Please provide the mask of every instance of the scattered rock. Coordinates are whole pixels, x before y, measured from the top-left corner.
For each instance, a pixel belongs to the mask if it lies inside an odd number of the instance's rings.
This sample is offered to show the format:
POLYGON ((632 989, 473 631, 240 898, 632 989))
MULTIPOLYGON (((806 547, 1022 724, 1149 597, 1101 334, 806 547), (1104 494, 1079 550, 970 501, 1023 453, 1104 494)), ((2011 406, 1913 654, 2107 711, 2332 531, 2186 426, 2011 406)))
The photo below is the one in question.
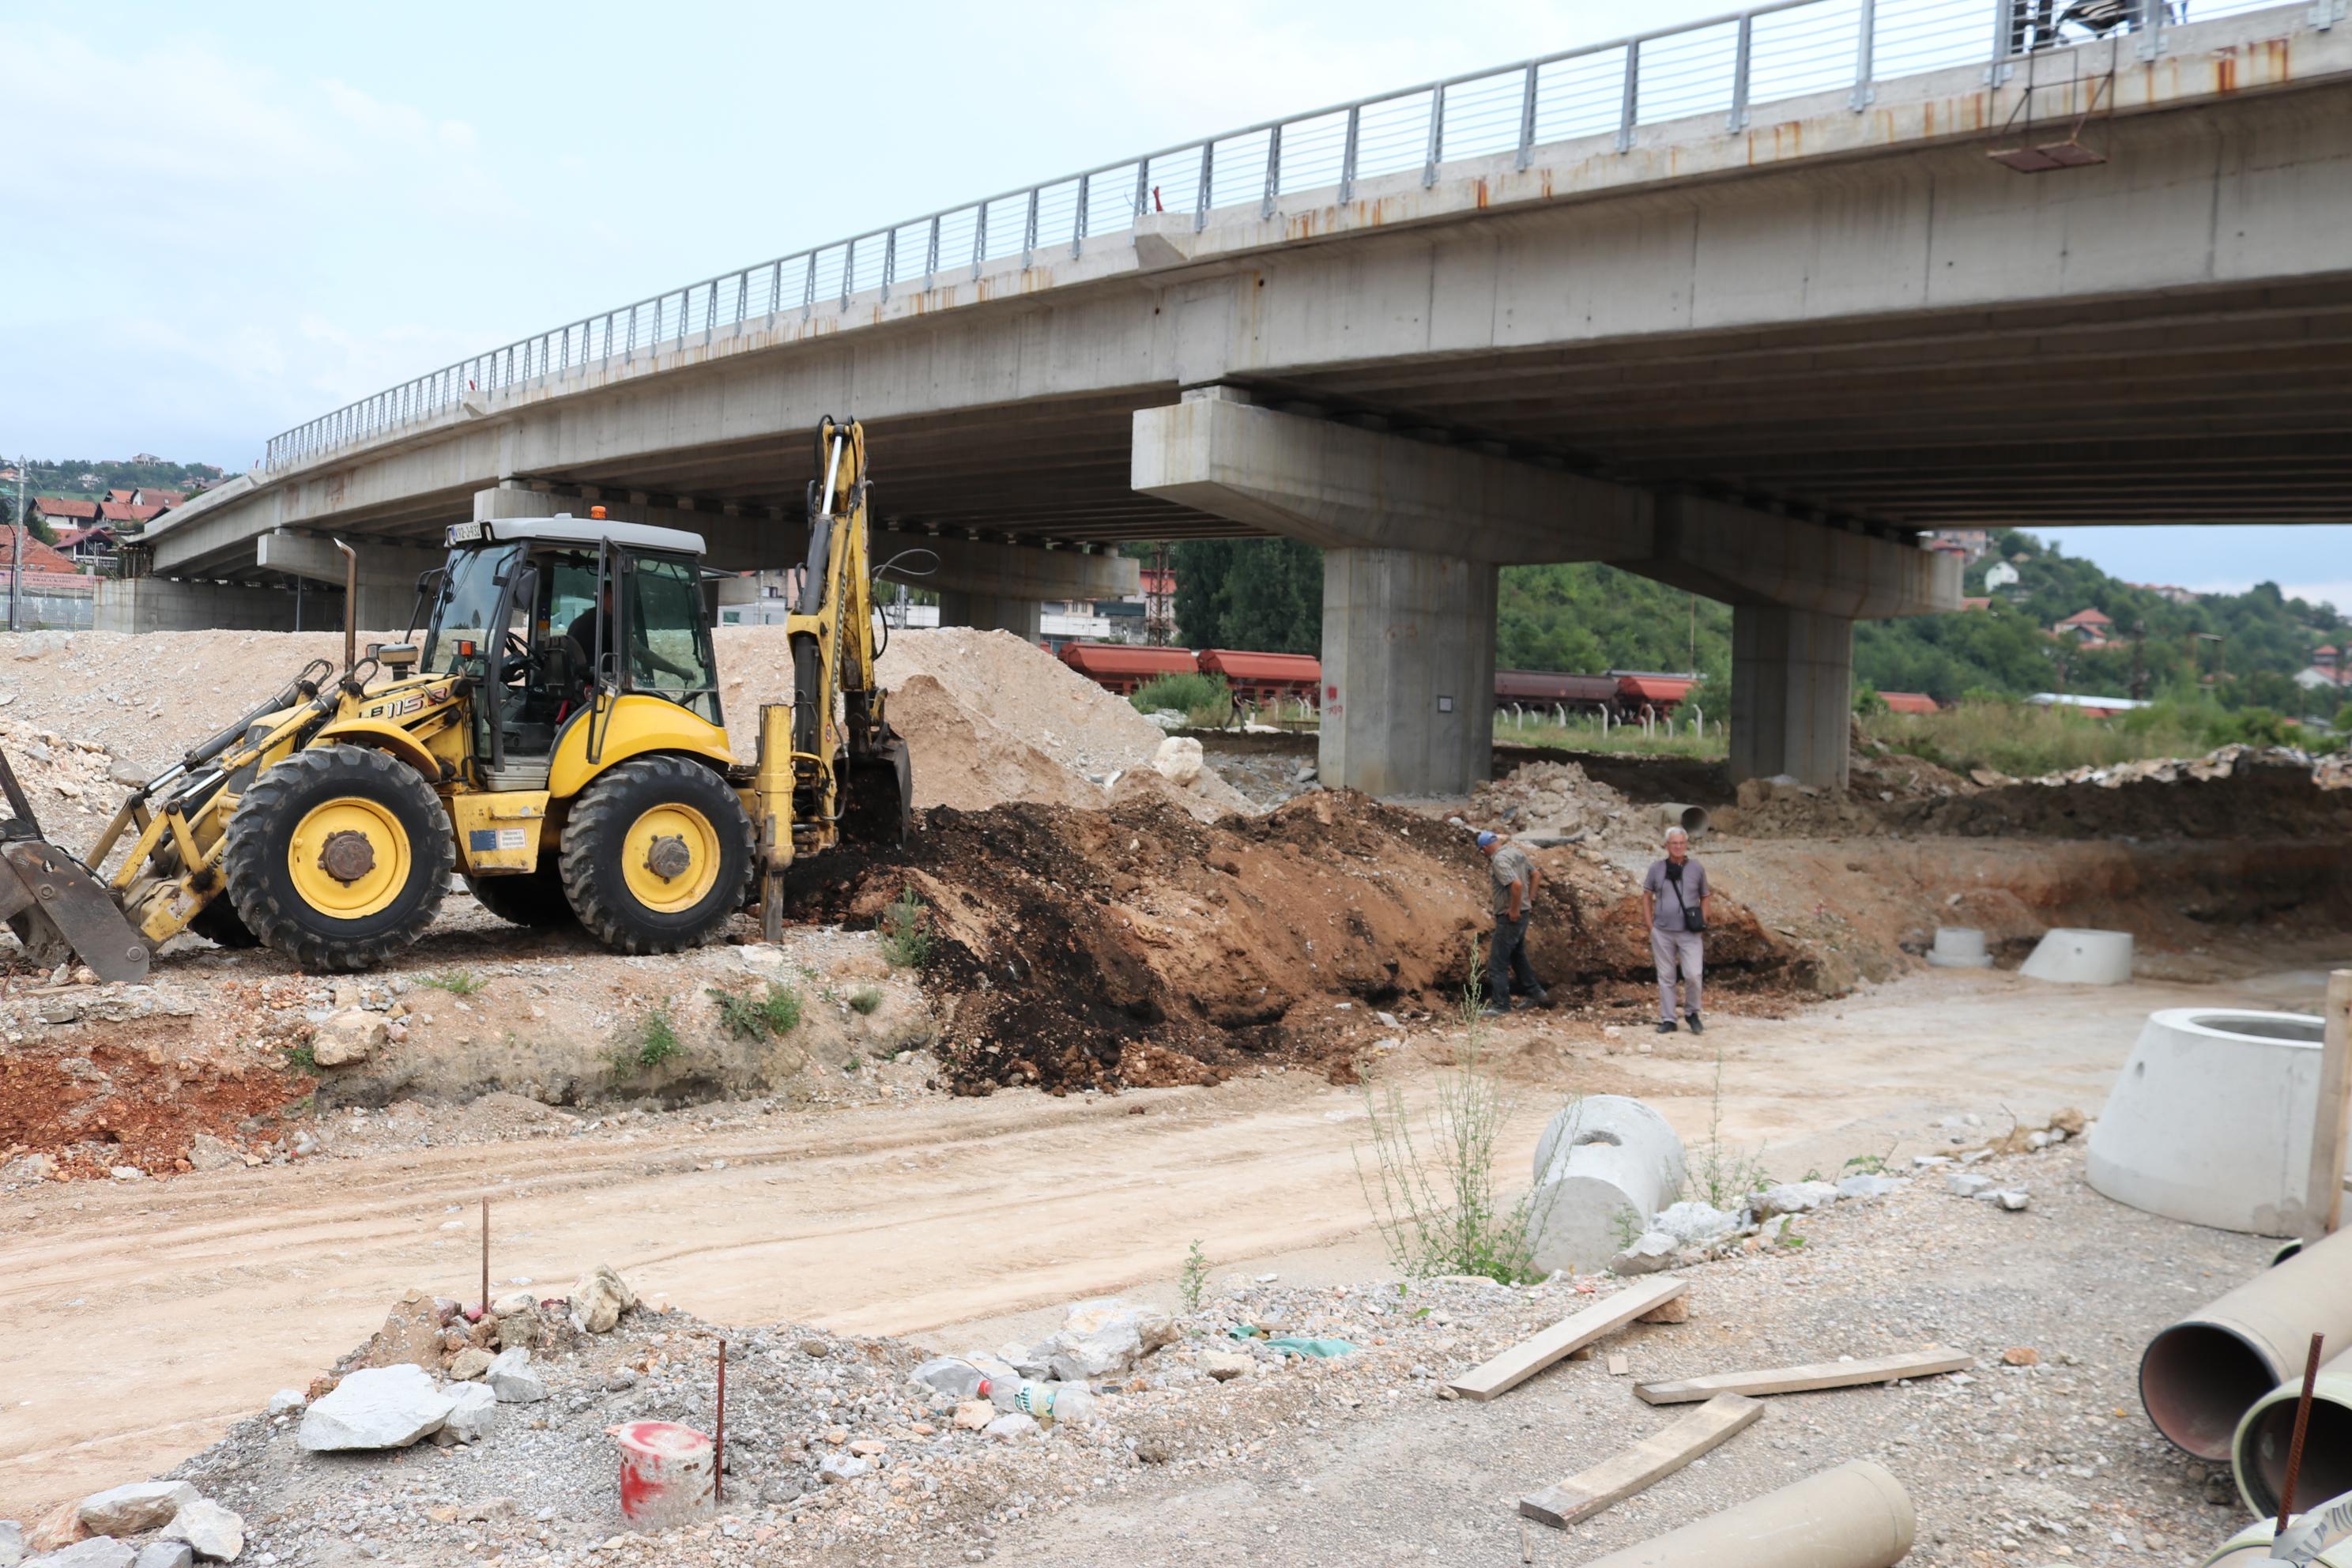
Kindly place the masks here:
POLYGON ((26 1546, 36 1553, 52 1552, 81 1541, 86 1533, 79 1521, 78 1502, 68 1501, 57 1506, 37 1521, 26 1534, 26 1546))
POLYGON ((574 1329, 593 1334, 612 1331, 622 1314, 639 1304, 635 1294, 609 1265, 598 1265, 579 1281, 571 1294, 571 1320, 574 1329))
POLYGON ((1210 1349, 1200 1352, 1195 1358, 1197 1364, 1213 1380, 1224 1382, 1251 1375, 1255 1360, 1247 1353, 1210 1349))
POLYGON ((371 1368, 437 1364, 441 1344, 442 1320, 433 1298, 419 1290, 409 1290, 391 1310, 382 1329, 374 1335, 362 1353, 362 1365, 371 1368))
POLYGON ((152 1531, 165 1523, 184 1506, 200 1500, 196 1487, 184 1481, 155 1481, 120 1486, 85 1497, 78 1506, 78 1517, 83 1528, 92 1535, 132 1535, 152 1531))
POLYGON ((2040 1364, 2039 1352, 2032 1347, 2012 1346, 2003 1351, 2001 1359, 2005 1364, 2014 1367, 2031 1367, 2040 1364))
POLYGON ((215 1562, 233 1562, 242 1551, 245 1540, 242 1517, 217 1503, 200 1499, 183 1507, 160 1532, 164 1539, 186 1542, 198 1558, 215 1562))
POLYGON ((495 1320, 494 1340, 501 1350, 532 1347, 543 1343, 545 1337, 545 1326, 536 1308, 500 1313, 495 1320))
POLYGON ((984 1429, 996 1415, 993 1406, 988 1400, 969 1400, 958 1405, 954 1412, 951 1424, 958 1429, 976 1431, 984 1429))
POLYGON ((108 1536, 99 1536, 88 1539, 43 1555, 27 1560, 23 1568, 132 1568, 136 1554, 128 1544, 108 1536))
POLYGON ((2002 1210, 2010 1212, 2022 1212, 2030 1207, 2030 1195, 2027 1191, 2020 1189, 2005 1189, 1989 1194, 2002 1210))
POLYGON ((374 1049, 388 1043, 388 1022, 381 1016, 352 1006, 333 1014, 317 1025, 311 1044, 313 1059, 320 1068, 333 1068, 364 1062, 374 1049))
POLYGON ((0 1568, 17 1568, 24 1555, 24 1534, 20 1524, 13 1520, 0 1520, 0 1568))
POLYGON ((0 1170, 0 1176, 11 1182, 38 1182, 53 1179, 58 1169, 57 1162, 47 1154, 36 1152, 25 1155, 0 1170))
POLYGON ((132 1568, 193 1568, 195 1557, 193 1547, 184 1540, 158 1540, 149 1542, 140 1550, 132 1568))
POLYGON ((1660 1231, 1651 1231, 1643 1235, 1629 1247, 1613 1257, 1610 1263, 1611 1270, 1623 1278, 1662 1271, 1671 1267, 1680 1244, 1675 1237, 1660 1231))
POLYGON ((2053 1114, 2048 1124, 2051 1130, 2063 1132, 2070 1138, 2081 1135, 2087 1125, 2085 1115, 2076 1108, 2065 1108, 2053 1114))
POLYGON ((1687 1200, 1676 1203, 1657 1215, 1652 1225, 1652 1232, 1664 1234, 1684 1246, 1702 1245, 1728 1235, 1740 1227, 1738 1216, 1700 1201, 1687 1200))
POLYGON ((541 1378, 531 1370, 530 1350, 519 1348, 500 1352, 482 1375, 499 1403, 534 1403, 547 1398, 548 1391, 541 1378))
POLYGON ((438 1429, 455 1406, 455 1395, 440 1391, 420 1365, 405 1364, 360 1369, 345 1376, 332 1391, 309 1406, 297 1435, 302 1448, 311 1452, 404 1448, 438 1429))
POLYGON ((1151 761, 1151 767, 1171 783, 1181 787, 1192 787, 1200 781, 1204 764, 1202 747, 1196 738, 1171 735, 1160 742, 1151 761))
POLYGON ((490 1435, 496 1425, 499 1398, 491 1388, 483 1383, 465 1383, 452 1389, 453 1405, 439 1435, 446 1435, 456 1443, 477 1443, 490 1435))
POLYGON ((1836 1193, 1841 1199, 1869 1198, 1887 1195, 1898 1190, 1902 1184, 1899 1179, 1872 1173, 1859 1173, 1843 1177, 1836 1185, 1836 1193))
POLYGON ((1032 1352, 1046 1360, 1055 1379, 1076 1382, 1128 1372, 1140 1357, 1172 1342, 1177 1332, 1171 1317, 1150 1308, 1113 1298, 1082 1301, 1071 1307, 1061 1330, 1032 1352))
POLYGON ((1664 1302, 1638 1317, 1635 1321, 1645 1323, 1674 1324, 1688 1321, 1690 1314, 1689 1296, 1687 1292, 1664 1302))
POLYGON ((1751 1200, 1758 1217, 1810 1213, 1835 1201, 1841 1195, 1838 1186, 1823 1180, 1776 1184, 1751 1200))
POLYGON ((1000 1441, 1012 1442, 1026 1436, 1036 1436, 1042 1433, 1037 1422, 1028 1415, 1016 1411, 998 1415, 983 1428, 985 1435, 1000 1441))
POLYGON ((1996 1185, 1991 1177, 1971 1172, 1954 1171, 1947 1173, 1946 1179, 1948 1191, 1955 1195, 1972 1198, 1979 1196, 1996 1185))
POLYGON ((453 1383, 478 1380, 488 1372, 495 1358, 488 1350, 470 1346, 457 1352, 448 1364, 447 1376, 453 1383))
POLYGON ((306 1407, 308 1401, 302 1391, 287 1387, 272 1394, 268 1405, 268 1414, 274 1417, 296 1413, 306 1407))
POLYGON ((818 1475, 821 1481, 829 1486, 857 1479, 870 1473, 873 1467, 867 1459, 845 1453, 833 1453, 825 1456, 819 1463, 818 1475))

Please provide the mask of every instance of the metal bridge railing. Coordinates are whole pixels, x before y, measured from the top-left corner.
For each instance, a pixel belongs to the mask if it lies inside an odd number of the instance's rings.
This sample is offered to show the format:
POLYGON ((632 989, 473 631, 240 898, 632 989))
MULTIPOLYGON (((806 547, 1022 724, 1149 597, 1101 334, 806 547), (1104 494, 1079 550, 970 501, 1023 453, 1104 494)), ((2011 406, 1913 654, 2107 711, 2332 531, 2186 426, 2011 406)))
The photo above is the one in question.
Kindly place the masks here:
POLYGON ((2126 33, 2145 55, 2161 48, 2165 29, 2195 20, 2263 9, 2308 9, 2316 26, 2344 11, 2342 0, 1777 0, 1711 20, 1601 43, 1341 104, 1093 168, 700 280, 478 354, 352 403, 271 438, 262 466, 273 472, 530 383, 634 358, 748 322, 936 279, 1055 250, 1079 257, 1090 241, 1126 231, 1147 213, 1191 214, 1198 229, 1211 210, 1255 202, 1270 217, 1286 194, 1337 186, 1343 202, 1360 182, 1416 171, 1433 185, 1442 163, 1515 152, 1523 168, 1541 144, 1612 132, 1619 151, 1630 150, 1643 126, 1719 113, 1727 134, 1746 128, 1754 106, 1848 88, 1853 110, 1867 109, 1877 82, 1980 60, 1999 81, 2024 53, 2126 33))

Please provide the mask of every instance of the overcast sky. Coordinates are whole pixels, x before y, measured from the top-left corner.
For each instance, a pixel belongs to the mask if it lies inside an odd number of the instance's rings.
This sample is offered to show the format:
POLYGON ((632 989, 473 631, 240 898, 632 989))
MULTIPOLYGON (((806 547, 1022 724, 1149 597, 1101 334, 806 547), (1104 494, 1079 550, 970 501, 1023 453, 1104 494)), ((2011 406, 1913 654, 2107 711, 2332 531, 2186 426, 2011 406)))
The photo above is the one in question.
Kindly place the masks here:
MULTIPOLYGON (((9 0, 0 7, 0 184, 21 238, 0 252, 11 374, 0 387, 0 454, 99 458, 144 451, 244 468, 275 431, 462 355, 688 280, 1077 167, 1264 118, 1622 33, 1721 13, 1728 0, 1034 0, 1013 10, 918 0, 877 10, 685 0, 661 5, 408 2, 394 6, 9 0)), ((2352 530, 2145 530, 2069 536, 2065 547, 2131 578, 2221 587, 2268 577, 2352 603, 2352 530)))

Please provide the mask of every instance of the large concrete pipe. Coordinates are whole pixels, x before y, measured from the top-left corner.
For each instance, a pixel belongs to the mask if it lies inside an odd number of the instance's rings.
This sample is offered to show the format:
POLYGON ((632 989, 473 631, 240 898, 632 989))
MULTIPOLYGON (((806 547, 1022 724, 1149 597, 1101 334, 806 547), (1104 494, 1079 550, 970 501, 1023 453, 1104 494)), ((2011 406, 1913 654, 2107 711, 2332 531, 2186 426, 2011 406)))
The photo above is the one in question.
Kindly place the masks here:
POLYGON ((2293 1236, 2302 1232, 2323 1050, 2324 1021, 2313 1015, 2191 1006, 2151 1013, 2089 1136, 2085 1175, 2095 1190, 2120 1203, 2189 1223, 2261 1235, 2293 1236))
MULTIPOLYGON (((2231 1462, 2241 1496, 2256 1517, 2276 1518, 2303 1383, 2299 1373, 2258 1400, 2239 1423, 2232 1442, 2231 1462)), ((2324 1363, 2315 1383, 2296 1495, 2306 1501, 2352 1492, 2352 1350, 2324 1363)))
POLYGON ((1659 819, 1664 828, 1682 827, 1694 840, 1706 833, 1711 826, 1711 816, 1704 807, 1685 803, 1665 803, 1658 807, 1659 819))
POLYGON ((1589 1562, 1585 1568, 1891 1568, 1907 1554, 1914 1540, 1915 1516, 1909 1499, 1893 1474, 1873 1461, 1852 1461, 1654 1539, 1589 1562))
POLYGON ((2275 1519, 2267 1519, 2245 1528, 2200 1562, 2200 1568, 2262 1568, 2283 1560, 2310 1564, 2314 1568, 2352 1568, 2352 1496, 2337 1496, 2298 1510, 2279 1550, 2274 1551, 2275 1519))
POLYGON ((2131 978, 2134 945, 2132 933, 2078 928, 2054 928, 2046 932, 2019 971, 2024 977, 2053 982, 2094 984, 2121 984, 2131 978))
POLYGON ((2312 1332, 2323 1332, 2331 1345, 2352 1345, 2352 1230, 2316 1243, 2155 1336, 2142 1357, 2139 1382, 2143 1403, 2157 1429, 2189 1454, 2216 1462, 2230 1458, 2237 1428, 2248 1411, 2293 1374, 2299 1383, 2312 1332))
POLYGON ((1613 1095, 1588 1095, 1552 1117, 1538 1142, 1534 1162, 1529 1225, 1536 1245, 1533 1260, 1540 1269, 1601 1269, 1623 1245, 1623 1237, 1646 1229, 1653 1216, 1677 1198, 1685 1178, 1685 1154, 1677 1134, 1659 1113, 1637 1100, 1613 1095))

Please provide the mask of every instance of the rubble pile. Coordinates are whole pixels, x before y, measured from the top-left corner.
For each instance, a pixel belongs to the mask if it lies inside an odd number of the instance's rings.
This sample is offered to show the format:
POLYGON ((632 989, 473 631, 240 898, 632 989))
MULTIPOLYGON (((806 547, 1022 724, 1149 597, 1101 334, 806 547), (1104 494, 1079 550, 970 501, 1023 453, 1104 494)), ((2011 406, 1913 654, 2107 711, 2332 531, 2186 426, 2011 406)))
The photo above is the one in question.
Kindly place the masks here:
POLYGON ((843 1559, 835 1553, 877 1552, 903 1562, 918 1542, 986 1552, 1001 1529, 1146 1486, 1153 1470, 1212 1477, 1249 1467, 1261 1447, 1312 1417, 1320 1427, 1377 1418, 1402 1399, 1444 1397, 1444 1377, 1617 1288, 1597 1276, 1513 1289, 1470 1278, 1299 1289, 1232 1278, 1194 1310, 1172 1314, 1115 1298, 1073 1303, 1059 1330, 1035 1342, 932 1355, 899 1341, 849 1338, 792 1323, 731 1330, 641 1303, 610 1270, 596 1270, 562 1300, 512 1293, 482 1310, 415 1291, 394 1307, 383 1330, 306 1390, 286 1390, 161 1484, 201 1489, 243 1515, 247 1562, 313 1562, 326 1542, 383 1562, 447 1561, 476 1553, 522 1565, 678 1560, 681 1548, 711 1563, 843 1559), (633 1523, 619 1501, 614 1428, 649 1419, 717 1431, 717 1355, 727 1353, 726 1443, 720 1492, 703 1523, 657 1531, 633 1523), (528 1383, 501 1383, 499 1363, 528 1372, 528 1383))
POLYGON ((1544 762, 1523 763, 1506 777, 1479 786, 1464 815, 1472 826, 1503 832, 1531 845, 1545 846, 1573 843, 1639 845, 1654 840, 1630 802, 1614 788, 1591 778, 1577 762, 1544 762))
MULTIPOLYGON (((1844 1200, 1882 1198, 1902 1190, 1911 1177, 1887 1171, 1882 1162, 1864 1161, 1835 1182, 1816 1178, 1770 1184, 1745 1195, 1736 1207, 1723 1208, 1696 1198, 1678 1201, 1653 1216, 1648 1227, 1610 1260, 1610 1271, 1622 1278, 1672 1268, 1695 1267, 1732 1254, 1804 1244, 1794 1227, 1798 1220, 1844 1200)), ((1998 1156, 2040 1152, 2084 1137, 2092 1123, 2076 1109, 2054 1111, 2040 1128, 2017 1124, 2002 1136, 1969 1145, 1966 1133, 1977 1118, 1950 1118, 1944 1123, 1955 1152, 1913 1156, 1911 1175, 1939 1176, 1950 1195, 1986 1201, 2007 1212, 2023 1212, 2032 1205, 2029 1189, 1969 1168, 1998 1156)))

